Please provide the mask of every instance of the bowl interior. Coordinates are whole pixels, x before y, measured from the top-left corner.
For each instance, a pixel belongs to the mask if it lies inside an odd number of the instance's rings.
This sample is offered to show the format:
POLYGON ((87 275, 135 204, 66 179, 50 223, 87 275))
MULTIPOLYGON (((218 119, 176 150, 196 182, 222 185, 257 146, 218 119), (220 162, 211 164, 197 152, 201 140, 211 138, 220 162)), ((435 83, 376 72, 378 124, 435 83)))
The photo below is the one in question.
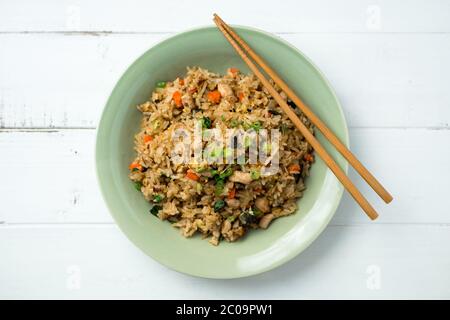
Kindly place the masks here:
MULTIPOLYGON (((341 197, 343 189, 331 172, 317 156, 309 177, 306 181, 307 190, 299 202, 299 208, 296 214, 276 220, 266 231, 253 230, 236 243, 222 241, 218 247, 213 246, 199 236, 188 239, 183 238, 168 222, 163 222, 148 213, 150 206, 134 188, 128 177, 128 164, 134 157, 133 138, 139 127, 140 114, 135 106, 148 99, 157 81, 170 80, 183 75, 187 66, 199 66, 223 74, 228 67, 233 66, 244 72, 250 71, 215 27, 206 27, 179 34, 162 42, 146 52, 132 64, 116 85, 106 105, 98 128, 96 150, 97 175, 104 198, 115 220, 130 240, 146 253, 170 268, 193 275, 214 278, 233 278, 259 273, 273 268, 290 259, 307 247, 320 233, 332 217, 341 197)), ((297 50, 282 40, 263 32, 248 28, 236 27, 236 31, 265 59, 339 137, 348 145, 348 135, 345 120, 338 102, 328 83, 317 69, 297 50)), ((320 133, 315 134, 345 171, 348 166, 336 151, 329 146, 320 133)))

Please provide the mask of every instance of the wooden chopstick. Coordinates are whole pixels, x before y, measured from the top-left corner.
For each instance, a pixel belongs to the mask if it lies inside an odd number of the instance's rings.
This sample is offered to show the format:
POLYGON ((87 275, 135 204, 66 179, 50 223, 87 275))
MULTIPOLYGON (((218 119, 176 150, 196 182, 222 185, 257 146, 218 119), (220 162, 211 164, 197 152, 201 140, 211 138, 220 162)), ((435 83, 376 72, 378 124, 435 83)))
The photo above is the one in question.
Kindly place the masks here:
POLYGON ((337 164, 324 148, 298 117, 287 103, 283 99, 258 68, 243 51, 232 37, 225 29, 220 20, 215 17, 214 21, 219 29, 248 66, 251 70, 259 79, 264 86, 301 133, 312 147, 318 154, 343 185, 346 189, 369 217, 369 218, 373 220, 379 216, 376 211, 337 164))
POLYGON ((305 115, 322 133, 329 141, 343 156, 350 164, 381 198, 387 203, 392 201, 393 197, 369 171, 365 167, 328 127, 313 112, 288 86, 278 75, 273 69, 268 66, 266 62, 251 49, 244 40, 237 35, 217 14, 213 14, 215 18, 232 37, 250 56, 272 79, 286 94, 305 115))

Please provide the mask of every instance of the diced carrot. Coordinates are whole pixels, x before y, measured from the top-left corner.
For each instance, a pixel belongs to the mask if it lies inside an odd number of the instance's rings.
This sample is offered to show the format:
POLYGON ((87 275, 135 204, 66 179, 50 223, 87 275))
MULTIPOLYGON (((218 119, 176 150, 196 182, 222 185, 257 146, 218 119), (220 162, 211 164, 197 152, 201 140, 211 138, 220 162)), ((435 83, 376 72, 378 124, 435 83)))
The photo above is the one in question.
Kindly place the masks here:
POLYGON ((228 195, 228 199, 234 199, 236 194, 236 190, 237 189, 233 188, 229 190, 228 195))
POLYGON ((234 75, 236 75, 239 71, 239 69, 234 67, 230 67, 232 68, 229 68, 230 73, 234 75))
POLYGON ((207 97, 210 102, 218 104, 219 103, 221 99, 221 95, 219 91, 217 90, 212 91, 208 92, 207 97))
POLYGON ((314 156, 310 154, 306 154, 304 157, 305 160, 309 162, 313 162, 314 160, 314 156))
POLYGON ((175 103, 177 107, 181 107, 183 106, 181 97, 181 93, 179 91, 175 91, 172 96, 172 98, 175 103))
POLYGON ((299 164, 294 164, 290 165, 288 169, 289 173, 296 174, 296 173, 300 173, 300 171, 301 169, 299 164))
POLYGON ((144 135, 143 138, 144 143, 147 143, 152 141, 153 139, 153 137, 149 135, 144 135))
POLYGON ((244 98, 244 93, 242 92, 240 92, 238 96, 239 97, 239 101, 242 101, 244 98))
POLYGON ((183 81, 185 80, 180 78, 179 80, 179 84, 182 85, 184 85, 185 82, 183 81))
POLYGON ((186 174, 186 176, 189 180, 190 179, 194 181, 198 181, 199 180, 199 176, 193 171, 192 170, 188 170, 186 174))
POLYGON ((142 167, 143 168, 141 164, 140 166, 140 164, 136 162, 132 162, 129 166, 130 171, 131 170, 138 169, 140 171, 142 171, 142 167))

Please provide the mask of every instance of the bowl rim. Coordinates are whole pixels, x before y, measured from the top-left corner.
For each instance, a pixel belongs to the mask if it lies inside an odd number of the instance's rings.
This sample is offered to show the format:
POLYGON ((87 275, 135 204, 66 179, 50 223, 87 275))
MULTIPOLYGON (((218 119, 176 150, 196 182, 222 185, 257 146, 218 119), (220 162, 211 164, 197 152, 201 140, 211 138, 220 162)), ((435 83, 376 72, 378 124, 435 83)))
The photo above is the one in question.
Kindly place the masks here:
MULTIPOLYGON (((343 186, 339 183, 339 189, 333 203, 330 208, 329 213, 326 220, 322 221, 321 225, 309 239, 301 245, 290 248, 289 254, 267 266, 259 269, 255 269, 249 272, 243 272, 239 275, 219 276, 197 272, 187 271, 182 268, 164 262, 158 257, 150 254, 145 251, 137 241, 130 237, 122 224, 120 224, 113 213, 114 210, 107 199, 106 192, 100 177, 99 162, 99 151, 100 147, 99 136, 99 132, 103 122, 114 91, 134 66, 146 55, 148 51, 153 50, 162 45, 166 42, 192 32, 196 32, 211 29, 216 29, 216 25, 204 25, 186 29, 173 34, 168 35, 147 49, 136 58, 122 73, 111 90, 104 104, 97 126, 95 130, 94 159, 97 184, 100 190, 104 202, 115 223, 130 242, 140 249, 143 253, 171 270, 187 275, 201 278, 216 279, 234 279, 255 276, 272 270, 292 260, 309 247, 318 237, 324 230, 334 216, 341 201, 344 190, 343 186)), ((286 40, 273 33, 268 32, 257 28, 241 25, 232 24, 231 26, 236 29, 240 29, 260 33, 279 42, 288 47, 301 57, 313 67, 331 94, 336 104, 339 115, 343 121, 344 134, 342 141, 348 149, 350 146, 350 141, 347 121, 341 104, 333 87, 328 79, 312 60, 297 48, 286 40)), ((346 160, 342 166, 343 171, 348 175, 348 163, 346 160)), ((327 172, 331 170, 327 167, 327 172)))

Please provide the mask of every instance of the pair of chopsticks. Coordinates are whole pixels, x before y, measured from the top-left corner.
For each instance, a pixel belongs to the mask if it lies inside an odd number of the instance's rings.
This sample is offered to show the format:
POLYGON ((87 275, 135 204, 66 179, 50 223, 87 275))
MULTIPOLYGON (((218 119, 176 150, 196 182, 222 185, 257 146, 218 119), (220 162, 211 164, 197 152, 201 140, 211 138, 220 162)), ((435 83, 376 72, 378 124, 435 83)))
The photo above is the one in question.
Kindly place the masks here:
POLYGON ((214 14, 214 21, 219 29, 248 66, 252 72, 256 75, 264 86, 312 147, 318 154, 368 216, 373 220, 377 218, 378 214, 372 206, 351 181, 325 149, 303 123, 287 103, 283 99, 254 63, 256 62, 266 73, 286 94, 305 115, 322 133, 329 141, 343 156, 380 197, 387 203, 391 202, 393 198, 385 188, 380 183, 336 136, 288 86, 276 73, 276 72, 267 65, 263 59, 259 56, 234 32, 232 28, 225 23, 217 14, 214 14), (250 55, 254 62, 249 57, 250 55))

